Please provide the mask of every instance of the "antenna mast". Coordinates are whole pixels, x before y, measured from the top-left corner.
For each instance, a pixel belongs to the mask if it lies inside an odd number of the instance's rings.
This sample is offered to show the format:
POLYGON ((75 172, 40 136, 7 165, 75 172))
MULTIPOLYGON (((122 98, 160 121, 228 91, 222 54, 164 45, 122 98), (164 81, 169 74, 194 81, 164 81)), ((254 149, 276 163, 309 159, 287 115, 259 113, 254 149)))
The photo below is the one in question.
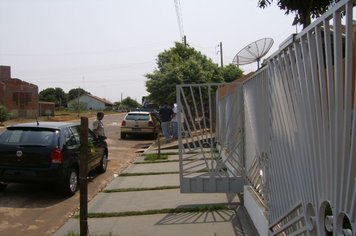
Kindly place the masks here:
POLYGON ((180 37, 183 42, 184 42, 185 38, 183 24, 183 17, 182 19, 181 9, 180 0, 174 0, 175 6, 177 17, 177 21, 179 29, 180 37))

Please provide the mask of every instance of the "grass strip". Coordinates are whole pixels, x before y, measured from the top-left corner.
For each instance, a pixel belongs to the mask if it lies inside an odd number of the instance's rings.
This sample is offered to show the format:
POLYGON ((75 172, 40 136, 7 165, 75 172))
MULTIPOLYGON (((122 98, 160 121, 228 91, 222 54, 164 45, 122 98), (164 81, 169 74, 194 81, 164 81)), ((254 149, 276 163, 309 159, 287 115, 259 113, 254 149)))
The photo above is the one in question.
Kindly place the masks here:
MULTIPOLYGON (((226 205, 219 204, 221 205, 208 205, 196 207, 186 208, 169 208, 153 210, 139 211, 116 212, 106 212, 88 213, 88 218, 103 218, 116 217, 137 216, 145 215, 164 214, 171 214, 186 213, 205 212, 209 212, 225 210, 229 210, 229 207, 226 205)), ((80 215, 76 215, 72 217, 78 219, 80 215)))
MULTIPOLYGON (((167 156, 172 155, 179 155, 179 152, 162 152, 161 150, 161 155, 169 155, 167 156)), ((156 153, 145 153, 147 154, 142 154, 142 156, 146 156, 145 157, 153 154, 154 155, 159 155, 156 153)))
POLYGON ((136 176, 152 175, 158 175, 173 174, 179 174, 179 171, 174 171, 170 172, 155 172, 139 173, 122 173, 118 176, 121 177, 136 176))
POLYGON ((179 186, 159 186, 161 187, 156 187, 138 188, 131 188, 115 189, 105 190, 101 191, 104 193, 108 193, 125 192, 142 191, 162 190, 173 189, 178 189, 181 187, 179 186))
POLYGON ((139 161, 132 163, 135 164, 148 164, 163 163, 178 162, 180 161, 178 160, 163 160, 161 161, 139 161))
POLYGON ((165 160, 169 159, 168 158, 168 154, 164 153, 159 154, 161 155, 155 154, 146 154, 144 160, 147 161, 165 160))

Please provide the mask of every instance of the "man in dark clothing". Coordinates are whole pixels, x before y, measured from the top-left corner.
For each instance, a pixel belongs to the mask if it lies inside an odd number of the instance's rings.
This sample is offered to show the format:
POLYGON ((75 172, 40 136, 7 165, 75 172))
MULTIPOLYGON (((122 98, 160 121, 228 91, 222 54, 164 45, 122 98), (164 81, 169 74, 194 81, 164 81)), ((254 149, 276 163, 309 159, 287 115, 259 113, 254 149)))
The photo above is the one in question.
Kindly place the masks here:
POLYGON ((163 107, 159 110, 160 117, 161 119, 161 124, 162 132, 165 138, 165 143, 169 143, 170 141, 169 127, 171 119, 172 119, 173 112, 172 108, 171 108, 165 103, 163 107))

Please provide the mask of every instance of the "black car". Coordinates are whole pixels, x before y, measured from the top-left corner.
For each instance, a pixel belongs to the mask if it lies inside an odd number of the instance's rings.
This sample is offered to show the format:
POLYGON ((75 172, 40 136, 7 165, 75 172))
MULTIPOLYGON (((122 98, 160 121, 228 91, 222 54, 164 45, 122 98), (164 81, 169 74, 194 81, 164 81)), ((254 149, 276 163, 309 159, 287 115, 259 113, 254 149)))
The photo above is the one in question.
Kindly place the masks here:
MULTIPOLYGON (((8 183, 25 183, 48 182, 58 184, 63 192, 67 195, 71 196, 75 193, 78 187, 80 158, 80 124, 76 123, 56 122, 21 123, 9 127, 0 134, 0 189, 4 189, 8 183)), ((88 171, 96 170, 101 173, 105 172, 107 168, 108 158, 108 150, 106 141, 100 137, 98 139, 92 131, 88 128, 88 171)))

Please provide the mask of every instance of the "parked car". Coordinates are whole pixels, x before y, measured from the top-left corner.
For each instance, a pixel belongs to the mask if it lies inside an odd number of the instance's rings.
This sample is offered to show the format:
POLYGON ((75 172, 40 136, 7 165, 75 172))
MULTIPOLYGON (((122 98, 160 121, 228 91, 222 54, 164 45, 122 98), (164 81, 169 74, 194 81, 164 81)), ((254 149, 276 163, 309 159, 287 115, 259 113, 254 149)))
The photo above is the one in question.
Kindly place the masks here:
MULTIPOLYGON (((76 192, 79 182, 80 148, 80 124, 75 123, 57 122, 20 123, 9 127, 5 131, 0 134, 0 189, 4 189, 8 183, 27 183, 48 182, 57 184, 66 196, 71 196, 76 192)), ((88 171, 96 170, 101 173, 105 172, 107 168, 108 158, 108 150, 106 141, 102 137, 97 138, 89 128, 88 133, 88 171)))
POLYGON ((150 135, 153 139, 156 137, 159 132, 160 128, 160 123, 158 119, 150 112, 146 111, 132 111, 127 113, 123 120, 121 124, 121 139, 125 139, 128 134, 132 135, 135 134, 146 134, 150 135))

